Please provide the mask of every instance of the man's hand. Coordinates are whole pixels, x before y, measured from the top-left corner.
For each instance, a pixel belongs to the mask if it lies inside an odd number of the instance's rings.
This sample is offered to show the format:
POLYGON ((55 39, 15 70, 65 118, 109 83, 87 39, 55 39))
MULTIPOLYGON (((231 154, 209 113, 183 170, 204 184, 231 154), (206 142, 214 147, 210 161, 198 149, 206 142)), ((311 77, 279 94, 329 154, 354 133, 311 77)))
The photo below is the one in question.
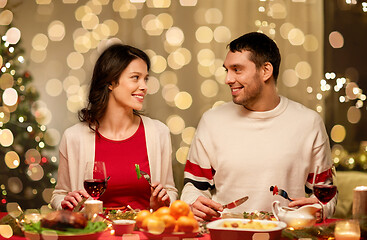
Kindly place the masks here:
POLYGON ((293 198, 291 199, 295 201, 290 202, 288 206, 291 207, 300 207, 306 205, 311 205, 317 203, 321 205, 321 209, 316 213, 316 216, 317 222, 321 222, 323 220, 322 217, 322 205, 317 198, 313 197, 308 197, 310 198, 301 197, 303 198, 293 198))
POLYGON ((220 217, 220 213, 217 211, 223 211, 223 209, 222 205, 210 199, 206 198, 202 196, 199 196, 196 200, 191 206, 191 209, 195 216, 195 219, 199 221, 207 221, 211 219, 213 217, 220 217))

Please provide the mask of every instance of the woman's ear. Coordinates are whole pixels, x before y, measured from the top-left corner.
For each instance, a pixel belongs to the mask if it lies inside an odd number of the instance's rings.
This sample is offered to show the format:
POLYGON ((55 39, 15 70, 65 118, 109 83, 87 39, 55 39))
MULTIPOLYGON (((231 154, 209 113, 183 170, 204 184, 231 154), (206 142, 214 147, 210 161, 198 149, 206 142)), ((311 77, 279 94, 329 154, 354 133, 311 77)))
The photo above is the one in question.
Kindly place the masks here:
POLYGON ((113 86, 110 82, 110 84, 108 84, 108 88, 111 92, 113 90, 113 86))
POLYGON ((271 63, 269 62, 265 62, 263 66, 262 65, 263 73, 263 78, 264 82, 268 81, 273 75, 273 67, 271 63))

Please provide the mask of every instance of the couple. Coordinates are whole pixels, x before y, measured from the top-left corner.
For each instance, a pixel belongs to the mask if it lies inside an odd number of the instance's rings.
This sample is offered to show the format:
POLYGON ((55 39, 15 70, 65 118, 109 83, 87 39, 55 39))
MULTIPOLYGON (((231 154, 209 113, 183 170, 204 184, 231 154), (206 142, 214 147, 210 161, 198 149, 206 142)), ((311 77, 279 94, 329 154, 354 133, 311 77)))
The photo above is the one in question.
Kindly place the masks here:
MULTIPOLYGON (((264 34, 252 32, 233 40, 229 45, 229 50, 223 65, 227 72, 225 82, 230 88, 233 101, 208 111, 203 115, 192 143, 185 169, 185 185, 180 198, 190 204, 193 212, 198 220, 209 220, 223 211, 222 205, 247 195, 251 198, 235 211, 270 211, 271 203, 275 198, 269 190, 269 186, 276 185, 286 190, 294 200, 289 204, 285 199, 283 203, 292 206, 300 206, 319 202, 315 197, 304 198, 306 193, 310 195, 315 166, 320 166, 321 175, 328 178, 317 178, 331 185, 333 178, 330 173, 332 168, 329 142, 322 119, 316 112, 277 94, 276 85, 281 57, 276 43, 264 34)), ((81 166, 90 159, 97 161, 105 161, 110 178, 108 190, 101 197, 105 207, 114 207, 128 204, 134 208, 145 209, 149 208, 156 209, 162 206, 167 206, 177 198, 177 190, 174 185, 171 161, 171 146, 169 130, 164 124, 139 114, 147 89, 147 81, 150 62, 146 54, 140 50, 127 45, 114 45, 107 49, 98 59, 94 69, 87 107, 80 112, 81 122, 66 130, 60 145, 60 159, 58 181, 51 202, 54 208, 73 208, 83 197, 90 197, 83 189, 82 170, 81 166), (141 169, 151 175, 153 184, 152 189, 147 182, 136 178, 134 164, 139 164, 141 169)), ((335 210, 336 196, 324 207, 325 215, 331 216, 335 210)))

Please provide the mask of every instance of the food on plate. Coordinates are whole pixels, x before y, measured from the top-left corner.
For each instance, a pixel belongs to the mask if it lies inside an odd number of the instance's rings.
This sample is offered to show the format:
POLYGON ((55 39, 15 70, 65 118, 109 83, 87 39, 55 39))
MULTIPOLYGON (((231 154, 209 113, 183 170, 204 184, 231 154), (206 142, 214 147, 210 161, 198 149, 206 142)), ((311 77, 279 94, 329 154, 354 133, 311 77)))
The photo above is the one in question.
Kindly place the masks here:
POLYGON ((36 234, 48 234, 51 230, 54 234, 61 235, 68 235, 89 234, 98 233, 104 231, 107 227, 107 223, 100 221, 94 222, 88 221, 84 214, 77 212, 73 212, 65 210, 58 211, 52 212, 44 216, 40 221, 34 222, 24 223, 23 225, 25 233, 36 234))
POLYGON ((162 207, 151 213, 151 212, 147 210, 143 210, 138 213, 136 217, 136 225, 138 228, 153 234, 180 232, 191 233, 199 231, 199 225, 193 214, 190 209, 188 204, 180 200, 176 200, 176 201, 172 203, 170 207, 162 207))
POLYGON ((108 218, 112 220, 118 220, 122 219, 131 220, 135 220, 139 210, 127 210, 126 206, 121 208, 109 208, 104 210, 104 215, 108 218))
POLYGON ((67 228, 75 228, 82 229, 86 227, 88 222, 87 219, 84 214, 83 214, 79 212, 74 212, 66 210, 59 210, 61 211, 56 211, 49 213, 44 217, 41 220, 41 227, 59 230, 63 230, 67 228))
POLYGON ((226 228, 233 228, 248 229, 263 230, 267 230, 272 229, 277 227, 277 224, 273 223, 264 223, 257 221, 253 221, 251 220, 247 222, 239 221, 224 221, 223 223, 223 227, 226 228))
POLYGON ((243 218, 248 219, 268 220, 271 220, 276 221, 276 219, 272 212, 259 211, 255 211, 250 213, 248 212, 244 212, 243 214, 243 218))

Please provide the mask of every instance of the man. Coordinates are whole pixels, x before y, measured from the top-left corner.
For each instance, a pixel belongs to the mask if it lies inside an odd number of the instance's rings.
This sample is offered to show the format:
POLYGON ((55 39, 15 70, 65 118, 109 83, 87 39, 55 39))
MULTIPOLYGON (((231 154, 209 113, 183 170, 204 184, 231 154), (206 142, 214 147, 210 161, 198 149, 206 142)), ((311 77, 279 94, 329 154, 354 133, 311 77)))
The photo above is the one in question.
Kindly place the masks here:
MULTIPOLYGON (((199 124, 195 137, 192 143, 184 173, 185 183, 182 193, 181 199, 191 204, 192 210, 198 220, 208 220, 212 217, 218 217, 223 209, 222 205, 248 195, 248 201, 229 211, 236 212, 271 211, 271 205, 274 200, 279 200, 282 205, 287 205, 291 207, 319 203, 315 197, 306 198, 305 193, 310 194, 312 190, 314 172, 317 165, 321 171, 316 182, 322 181, 328 184, 332 184, 332 164, 328 137, 321 117, 315 112, 297 103, 277 94, 276 83, 278 77, 281 58, 278 48, 273 40, 261 33, 254 32, 243 35, 230 43, 228 52, 223 65, 227 72, 225 82, 230 88, 233 101, 205 112, 199 124), (269 187, 276 186, 287 191, 289 195, 294 201, 290 202, 272 193, 269 187)), ((336 196, 324 208, 324 213, 330 216, 335 210, 336 196)))

